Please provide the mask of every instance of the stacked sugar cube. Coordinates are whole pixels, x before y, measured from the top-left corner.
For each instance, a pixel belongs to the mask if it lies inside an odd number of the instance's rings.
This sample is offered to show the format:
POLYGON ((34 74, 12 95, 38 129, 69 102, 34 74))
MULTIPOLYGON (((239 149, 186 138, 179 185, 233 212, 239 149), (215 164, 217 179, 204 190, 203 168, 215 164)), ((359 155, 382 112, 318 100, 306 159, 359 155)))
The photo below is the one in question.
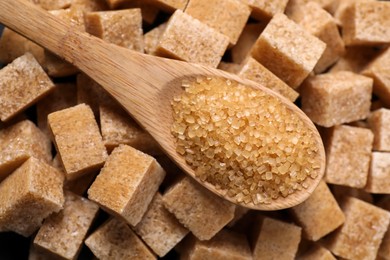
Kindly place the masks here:
MULTIPOLYGON (((11 232, 31 240, 32 244, 13 253, 36 259, 60 258, 141 259, 390 259, 390 92, 390 28, 390 2, 370 0, 160 0, 140 1, 118 0, 32 0, 36 4, 69 24, 76 30, 80 30, 122 47, 152 55, 223 69, 259 83, 277 92, 299 106, 317 126, 323 139, 327 155, 327 165, 324 179, 305 202, 288 210, 273 212, 261 212, 238 207, 216 196, 185 175, 163 154, 158 145, 98 84, 74 67, 25 38, 6 28, 0 39, 0 62, 6 65, 0 71, 0 237, 7 239, 11 232)), ((11 250, 0 245, 0 253, 11 250)))

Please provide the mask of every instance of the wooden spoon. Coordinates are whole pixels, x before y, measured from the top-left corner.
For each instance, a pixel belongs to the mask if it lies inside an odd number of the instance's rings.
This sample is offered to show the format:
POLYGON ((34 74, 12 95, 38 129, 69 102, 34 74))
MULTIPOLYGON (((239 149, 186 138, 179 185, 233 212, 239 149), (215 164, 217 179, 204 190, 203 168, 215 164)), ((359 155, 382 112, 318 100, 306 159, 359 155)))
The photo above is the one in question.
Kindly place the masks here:
POLYGON ((295 206, 308 198, 323 177, 325 165, 325 158, 323 146, 320 136, 310 119, 295 105, 283 97, 258 84, 223 71, 194 64, 146 55, 107 43, 100 39, 75 30, 47 12, 25 0, 0 0, 0 22, 73 64, 97 82, 113 96, 144 129, 151 134, 168 156, 189 175, 195 178, 199 183, 218 195, 227 199, 237 204, 234 200, 227 198, 211 184, 200 181, 194 176, 194 171, 176 151, 175 140, 171 133, 172 119, 171 101, 174 95, 182 91, 181 84, 182 80, 199 76, 223 77, 260 90, 268 93, 280 99, 284 105, 297 115, 314 134, 318 148, 318 155, 320 166, 320 174, 314 179, 309 178, 309 188, 297 191, 284 198, 280 196, 269 204, 254 204, 237 203, 242 206, 260 210, 276 210, 295 206))

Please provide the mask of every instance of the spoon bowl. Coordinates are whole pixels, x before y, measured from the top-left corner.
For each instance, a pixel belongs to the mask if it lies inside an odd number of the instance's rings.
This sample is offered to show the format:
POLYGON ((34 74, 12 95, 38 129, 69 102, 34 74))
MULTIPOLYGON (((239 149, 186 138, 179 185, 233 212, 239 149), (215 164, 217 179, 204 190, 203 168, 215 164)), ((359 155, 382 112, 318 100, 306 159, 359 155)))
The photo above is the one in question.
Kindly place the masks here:
POLYGON ((325 155, 321 138, 313 123, 298 107, 282 96, 258 84, 223 71, 196 64, 146 55, 107 43, 100 39, 75 30, 45 11, 40 9, 27 1, 19 0, 0 0, 0 22, 47 49, 74 65, 98 83, 118 101, 124 108, 159 144, 165 153, 185 172, 211 191, 222 197, 242 206, 259 210, 277 210, 292 207, 307 199, 317 186, 323 176, 325 167, 325 155), (269 204, 250 204, 240 203, 226 196, 224 192, 215 188, 212 184, 200 181, 195 175, 194 170, 186 163, 185 158, 177 153, 175 139, 171 132, 173 120, 171 102, 174 96, 183 92, 182 85, 183 80, 192 80, 201 77, 218 77, 234 81, 246 86, 258 89, 276 98, 302 121, 312 133, 318 148, 318 160, 320 164, 319 174, 314 178, 307 178, 308 188, 293 193, 285 197, 280 196, 269 204))

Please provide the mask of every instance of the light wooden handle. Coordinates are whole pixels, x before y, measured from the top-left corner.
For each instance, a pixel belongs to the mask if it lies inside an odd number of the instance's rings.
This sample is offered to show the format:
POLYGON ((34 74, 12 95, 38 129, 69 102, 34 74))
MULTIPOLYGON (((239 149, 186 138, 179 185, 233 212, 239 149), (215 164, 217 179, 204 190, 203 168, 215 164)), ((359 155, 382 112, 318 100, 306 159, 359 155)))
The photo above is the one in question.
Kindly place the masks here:
POLYGON ((144 74, 138 75, 141 71, 148 71, 145 55, 108 43, 98 38, 77 30, 51 14, 26 0, 0 0, 0 23, 26 37, 74 65, 99 83, 121 103, 131 103, 134 108, 128 109, 133 113, 140 109, 143 104, 153 102, 150 95, 143 95, 146 93, 150 93, 155 89, 153 84, 144 83, 143 79, 147 78, 144 74), (131 93, 126 95, 124 92, 131 93))
MULTIPOLYGON (((21 34, 42 46, 57 54, 65 54, 64 49, 64 43, 67 36, 71 30, 71 27, 59 19, 30 2, 25 0, 0 0, 0 23, 3 23, 7 27, 21 34)), ((70 57, 62 57, 67 60, 70 57)))

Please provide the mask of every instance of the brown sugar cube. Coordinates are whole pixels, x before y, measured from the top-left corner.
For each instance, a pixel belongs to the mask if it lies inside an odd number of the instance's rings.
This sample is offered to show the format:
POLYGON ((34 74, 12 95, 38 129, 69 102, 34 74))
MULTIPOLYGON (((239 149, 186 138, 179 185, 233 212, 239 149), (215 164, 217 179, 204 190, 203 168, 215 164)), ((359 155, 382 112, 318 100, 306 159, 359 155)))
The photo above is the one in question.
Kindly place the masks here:
POLYGON ((369 193, 367 192, 363 189, 352 188, 347 186, 336 185, 332 185, 331 189, 333 194, 337 201, 342 201, 344 197, 348 196, 350 197, 354 197, 363 201, 373 204, 373 196, 369 193))
POLYGON ((390 3, 385 1, 363 1, 359 2, 356 2, 349 6, 342 17, 343 33, 343 39, 346 45, 377 45, 390 43, 390 16, 388 15, 390 11, 390 3))
POLYGON ((259 230, 255 236, 253 251, 253 259, 262 259, 266 260, 268 259, 291 260, 295 259, 298 248, 299 243, 301 239, 301 228, 293 224, 288 223, 278 220, 267 217, 264 217, 263 221, 258 221, 257 225, 260 225, 259 230))
MULTIPOLYGON (((71 180, 66 180, 64 185, 64 189, 68 191, 72 192, 78 195, 83 196, 86 192, 94 180, 97 174, 97 172, 93 172, 88 174, 84 175, 77 179, 71 180)), ((51 163, 52 166, 65 174, 65 171, 61 162, 58 153, 53 159, 51 163)))
POLYGON ((126 145, 119 145, 111 154, 107 160, 103 168, 89 189, 88 194, 89 199, 95 201, 107 211, 124 219, 133 226, 137 225, 141 220, 159 187, 165 176, 165 172, 154 158, 135 149, 126 145))
POLYGON ((300 255, 298 259, 301 260, 336 260, 336 259, 330 251, 323 247, 318 245, 314 245, 314 246, 302 255, 300 255))
POLYGON ((54 212, 58 212, 62 209, 64 202, 63 186, 64 178, 63 174, 41 160, 31 157, 2 182, 0 184, 0 231, 12 231, 27 237, 31 235, 41 226, 44 219, 54 212))
POLYGON ((370 128, 374 134, 374 137, 373 150, 378 151, 390 151, 390 127, 388 123, 390 119, 390 109, 382 108, 380 109, 375 111, 371 113, 368 119, 368 123, 370 128))
POLYGON ((31 244, 29 249, 28 260, 46 260, 51 258, 49 257, 53 257, 53 256, 46 254, 48 253, 43 252, 37 248, 31 243, 31 244))
POLYGON ((372 152, 370 171, 368 177, 367 184, 365 188, 366 191, 371 193, 390 194, 390 178, 389 180, 390 172, 390 153, 382 152, 372 152))
POLYGON ((302 228, 304 236, 309 240, 316 241, 333 231, 338 227, 344 223, 344 215, 324 180, 320 182, 320 183, 309 198, 300 204, 291 208, 291 211, 299 224, 302 228))
POLYGON ((328 127, 359 120, 367 118, 369 114, 371 102, 372 86, 373 82, 370 78, 346 71, 339 71, 341 72, 329 73, 315 76, 306 80, 300 92, 302 99, 302 109, 313 122, 321 126, 328 127))
POLYGON ((249 17, 251 10, 248 5, 243 2, 234 0, 189 0, 187 7, 186 5, 185 13, 195 18, 229 38, 230 44, 235 45, 249 17))
POLYGON ((329 142, 326 148, 327 161, 325 177, 325 181, 329 183, 347 186, 357 188, 362 188, 366 185, 370 164, 371 153, 374 136, 371 130, 362 128, 343 125, 338 125, 333 128, 329 142))
POLYGON ((170 212, 166 210, 163 204, 161 194, 157 193, 150 204, 148 209, 142 219, 134 228, 134 230, 142 239, 158 256, 163 257, 177 244, 187 235, 189 231, 181 225, 175 217, 170 212))
POLYGON ((211 238, 233 219, 234 215, 235 207, 234 205, 216 196, 187 177, 185 177, 170 187, 163 196, 163 201, 166 208, 187 228, 200 240, 207 240, 211 238))
POLYGON ((1 130, 0 131, 0 181, 2 180, 29 158, 34 157, 49 163, 51 160, 51 143, 49 138, 40 131, 38 127, 36 127, 34 123, 28 120, 24 120, 1 130))
MULTIPOLYGON (((363 71, 372 60, 377 57, 379 52, 378 49, 370 46, 350 46, 345 48, 346 50, 343 56, 330 68, 329 72, 346 71, 350 71, 355 73, 359 73, 363 71)), ((370 74, 366 76, 372 77, 370 74)))
POLYGON ((236 205, 235 211, 234 213, 234 217, 227 225, 228 227, 232 227, 248 213, 250 209, 240 206, 236 205))
MULTIPOLYGON (((388 229, 384 236, 377 255, 377 260, 383 260, 390 259, 390 229, 388 229)), ((385 195, 378 203, 377 205, 382 208, 388 211, 390 211, 390 195, 385 195)))
POLYGON ((72 4, 71 8, 79 9, 80 10, 86 13, 86 12, 90 12, 107 10, 110 8, 109 7, 107 3, 107 0, 72 0, 72 4))
POLYGON ((65 9, 69 8, 72 4, 73 0, 39 0, 38 2, 40 6, 41 7, 46 10, 52 10, 65 9))
POLYGON ((289 17, 301 7, 309 3, 314 3, 318 5, 330 13, 333 14, 335 10, 336 10, 338 6, 338 2, 344 0, 289 0, 285 10, 286 15, 289 16, 289 17))
POLYGON ((164 23, 154 28, 148 32, 144 34, 145 53, 154 55, 155 50, 158 45, 159 41, 165 30, 167 25, 167 23, 164 23))
POLYGON ((76 92, 76 88, 75 84, 69 83, 59 83, 55 85, 54 90, 42 99, 37 103, 37 124, 41 131, 50 136, 50 132, 48 128, 47 121, 47 116, 51 113, 57 111, 77 105, 76 92))
POLYGON ((297 88, 313 69, 322 55, 326 47, 326 44, 311 34, 289 19, 283 14, 276 14, 268 24, 257 40, 252 49, 251 55, 258 61, 292 88, 297 88))
POLYGON ((377 0, 339 0, 334 2, 337 3, 333 11, 333 15, 338 25, 338 26, 342 27, 343 26, 342 21, 344 16, 351 5, 356 3, 358 2, 362 2, 375 1, 377 0))
POLYGON ((232 61, 237 64, 239 64, 243 62, 248 56, 253 45, 254 45, 260 34, 264 29, 266 25, 267 24, 263 22, 261 23, 250 23, 246 24, 236 44, 230 49, 231 57, 232 61))
POLYGON ((338 60, 342 55, 345 51, 344 43, 341 37, 337 26, 334 19, 328 12, 321 8, 319 4, 314 2, 310 2, 297 9, 297 11, 290 18, 309 32, 320 39, 326 44, 326 48, 323 54, 314 68, 314 73, 320 73, 324 71, 338 60))
POLYGON ((81 104, 76 106, 55 112, 48 115, 48 121, 58 153, 65 170, 67 180, 75 179, 100 168, 104 164, 107 154, 100 132, 92 111, 86 104, 81 104))
POLYGON ((369 64, 365 70, 362 73, 367 76, 373 78, 374 82, 373 91, 386 106, 390 106, 390 80, 389 76, 390 70, 390 48, 388 48, 369 64))
POLYGON ((219 33, 198 20, 186 14, 179 10, 177 10, 171 17, 156 49, 155 54, 160 56, 164 56, 190 62, 197 63, 213 67, 217 67, 228 45, 229 41, 228 37, 219 33), (197 47, 202 46, 202 49, 197 47))
POLYGON ((26 52, 26 54, 16 59, 5 67, 0 70, 0 120, 4 121, 8 120, 34 103, 54 88, 54 85, 32 54, 26 52))
POLYGON ((266 68, 254 59, 250 57, 243 63, 242 69, 238 73, 239 76, 249 79, 258 83, 282 95, 288 99, 292 102, 296 100, 299 94, 293 89, 286 84, 266 68))
POLYGON ((200 241, 195 236, 191 236, 184 246, 184 251, 182 259, 192 260, 203 259, 218 259, 241 260, 252 260, 252 254, 250 249, 249 244, 245 235, 224 229, 219 232, 212 238, 206 241, 200 241))
POLYGON ((327 248, 334 254, 343 258, 350 259, 375 259, 378 249, 389 224, 390 218, 390 213, 380 208, 355 198, 349 197, 341 204, 345 217, 345 221, 341 228, 331 234, 327 243, 327 248))
POLYGON ((142 1, 141 0, 140 5, 142 16, 142 18, 145 23, 149 25, 154 24, 154 23, 157 19, 160 12, 160 10, 158 7, 151 5, 146 1, 142 1))
POLYGON ((111 9, 116 9, 123 4, 127 2, 127 0, 105 0, 110 8, 111 9))
POLYGON ((264 0, 245 0, 244 2, 248 4, 252 9, 252 16, 259 20, 269 20, 275 15, 278 13, 283 13, 286 7, 289 0, 276 0, 272 1, 264 0))
POLYGON ((156 141, 150 135, 140 128, 140 127, 129 115, 126 111, 117 104, 113 103, 114 104, 100 105, 100 122, 102 135, 104 143, 108 151, 110 152, 121 144, 129 145, 143 152, 150 154, 161 154, 160 149, 156 141))
POLYGON ((142 23, 141 9, 137 8, 130 9, 110 11, 93 12, 85 14, 85 27, 87 32, 106 41, 135 51, 144 52, 144 47, 142 23))
POLYGON ((88 247, 98 259, 106 260, 111 259, 123 259, 146 260, 150 259, 152 260, 157 259, 137 236, 126 223, 118 219, 112 218, 100 227, 85 240, 85 243, 88 247))
POLYGON ((187 5, 188 1, 189 0, 150 0, 149 3, 152 4, 153 4, 165 11, 171 13, 175 11, 176 10, 184 10, 187 5))
POLYGON ((83 73, 77 74, 77 103, 81 104, 82 103, 89 105, 98 121, 99 117, 99 106, 106 104, 110 104, 114 102, 113 98, 109 95, 107 91, 105 90, 96 82, 83 73))
POLYGON ((241 69, 242 65, 240 64, 239 64, 228 62, 221 61, 218 66, 217 69, 223 70, 232 73, 238 73, 241 69))
POLYGON ((86 199, 72 193, 66 191, 65 196, 65 201, 63 210, 48 217, 44 222, 34 239, 34 245, 46 251, 50 254, 60 257, 63 259, 76 259, 83 243, 85 237, 99 209, 98 205, 86 199))
POLYGON ((45 67, 44 64, 45 57, 44 56, 44 49, 26 38, 11 30, 5 27, 0 38, 0 63, 6 64, 12 62, 12 61, 28 52, 32 54, 41 66, 45 67))

